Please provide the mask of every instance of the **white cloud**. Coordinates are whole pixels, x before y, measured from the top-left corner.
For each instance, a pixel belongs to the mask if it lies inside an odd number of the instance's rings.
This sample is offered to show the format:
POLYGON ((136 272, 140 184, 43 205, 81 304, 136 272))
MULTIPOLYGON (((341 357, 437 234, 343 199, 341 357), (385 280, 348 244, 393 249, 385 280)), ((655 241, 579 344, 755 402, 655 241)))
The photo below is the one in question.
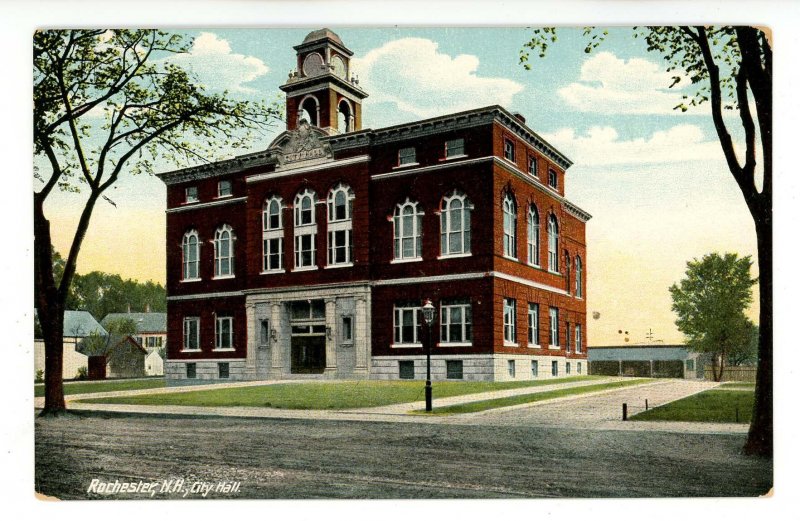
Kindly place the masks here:
POLYGON ((627 140, 620 140, 618 132, 613 127, 591 127, 585 135, 577 135, 574 129, 564 128, 549 134, 543 133, 542 136, 562 151, 576 163, 585 166, 594 166, 618 164, 638 164, 671 163, 687 161, 714 161, 723 159, 721 148, 716 137, 707 138, 697 125, 681 124, 663 131, 656 131, 650 137, 627 140))
POLYGON ((359 77, 362 88, 370 94, 372 103, 389 102, 396 104, 399 109, 419 117, 431 117, 493 104, 510 105, 514 95, 524 90, 521 84, 507 78, 478 76, 479 59, 475 56, 463 54, 453 57, 438 51, 438 43, 424 38, 405 38, 389 42, 378 48, 370 50, 363 58, 353 58, 352 69, 359 77))
MULTIPOLYGON (((681 103, 684 92, 680 89, 690 84, 687 78, 682 76, 679 84, 670 89, 673 73, 668 72, 658 64, 644 59, 634 58, 627 60, 620 59, 610 52, 602 52, 585 61, 581 67, 580 82, 572 83, 558 90, 558 94, 566 103, 580 111, 612 115, 625 114, 649 114, 676 115, 682 112, 672 109, 681 103)), ((690 108, 690 112, 695 114, 708 112, 706 105, 698 108, 690 108)))
POLYGON ((233 53, 229 42, 212 33, 204 32, 194 39, 193 44, 188 53, 175 55, 169 58, 170 61, 193 72, 201 83, 214 90, 228 90, 232 92, 255 92, 244 84, 266 74, 269 70, 268 66, 259 58, 233 53))

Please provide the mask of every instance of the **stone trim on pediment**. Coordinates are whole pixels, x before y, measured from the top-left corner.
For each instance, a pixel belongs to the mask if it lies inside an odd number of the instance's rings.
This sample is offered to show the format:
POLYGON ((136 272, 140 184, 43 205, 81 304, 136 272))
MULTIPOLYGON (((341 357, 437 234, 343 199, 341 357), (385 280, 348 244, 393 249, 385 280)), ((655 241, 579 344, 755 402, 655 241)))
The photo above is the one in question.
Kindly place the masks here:
POLYGON ((323 130, 311 125, 306 120, 301 120, 298 126, 295 130, 284 132, 275 139, 267 150, 277 159, 276 171, 289 168, 299 168, 321 164, 334 161, 331 145, 324 139, 329 135, 323 130))

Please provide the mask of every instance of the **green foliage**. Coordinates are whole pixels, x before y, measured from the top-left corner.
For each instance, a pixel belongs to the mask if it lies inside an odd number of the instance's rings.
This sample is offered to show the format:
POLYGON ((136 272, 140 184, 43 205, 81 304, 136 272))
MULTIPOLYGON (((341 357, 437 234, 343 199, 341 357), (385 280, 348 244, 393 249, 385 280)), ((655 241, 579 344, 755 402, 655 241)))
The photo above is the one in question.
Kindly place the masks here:
POLYGON ((736 423, 738 410, 738 423, 750 423, 752 414, 754 398, 753 390, 746 391, 730 390, 710 390, 645 411, 630 417, 635 421, 683 421, 729 423, 736 423))
POLYGON ((44 378, 44 371, 41 369, 40 369, 36 371, 35 376, 35 382, 43 382, 44 378))
POLYGON ((88 370, 86 366, 82 366, 77 369, 76 379, 79 380, 86 380, 88 377, 88 370))
POLYGON ((133 335, 137 332, 137 324, 133 319, 127 318, 120 318, 118 319, 110 320, 105 327, 107 332, 112 335, 128 336, 133 335))
MULTIPOLYGON (((64 388, 64 395, 88 394, 94 393, 120 391, 160 388, 166 387, 166 381, 162 378, 140 378, 138 379, 129 379, 117 381, 93 381, 78 383, 66 382, 64 388)), ((39 397, 44 396, 44 386, 36 386, 34 390, 35 397, 39 397)))
POLYGON ((677 315, 676 326, 687 338, 687 346, 694 351, 708 353, 717 356, 728 356, 750 346, 754 327, 743 312, 752 301, 752 287, 756 280, 750 277, 751 260, 749 256, 740 258, 734 253, 719 254, 711 253, 699 260, 695 259, 687 263, 687 270, 684 279, 668 288, 673 300, 672 309, 677 315))

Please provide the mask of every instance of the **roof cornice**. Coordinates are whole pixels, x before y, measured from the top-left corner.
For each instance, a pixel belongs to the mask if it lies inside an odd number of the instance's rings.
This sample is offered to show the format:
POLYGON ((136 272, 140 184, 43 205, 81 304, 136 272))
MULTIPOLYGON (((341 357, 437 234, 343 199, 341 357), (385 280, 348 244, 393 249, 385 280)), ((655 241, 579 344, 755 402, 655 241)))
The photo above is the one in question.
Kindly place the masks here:
POLYGON ((244 155, 225 160, 181 169, 157 174, 155 175, 167 185, 172 185, 184 182, 216 177, 239 172, 245 169, 266 166, 271 166, 277 164, 277 159, 272 151, 268 150, 258 152, 244 155))

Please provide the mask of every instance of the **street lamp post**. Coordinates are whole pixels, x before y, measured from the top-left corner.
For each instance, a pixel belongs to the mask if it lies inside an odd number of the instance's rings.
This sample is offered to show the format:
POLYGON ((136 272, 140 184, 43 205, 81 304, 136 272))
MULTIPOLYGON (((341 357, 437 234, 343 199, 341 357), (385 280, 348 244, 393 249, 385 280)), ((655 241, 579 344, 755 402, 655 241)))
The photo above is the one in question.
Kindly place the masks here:
POLYGON ((426 406, 425 410, 428 412, 432 412, 432 392, 430 368, 431 364, 430 358, 432 339, 432 326, 435 316, 435 308, 430 299, 426 299, 422 309, 423 318, 428 328, 428 341, 426 345, 426 375, 425 398, 426 406))

